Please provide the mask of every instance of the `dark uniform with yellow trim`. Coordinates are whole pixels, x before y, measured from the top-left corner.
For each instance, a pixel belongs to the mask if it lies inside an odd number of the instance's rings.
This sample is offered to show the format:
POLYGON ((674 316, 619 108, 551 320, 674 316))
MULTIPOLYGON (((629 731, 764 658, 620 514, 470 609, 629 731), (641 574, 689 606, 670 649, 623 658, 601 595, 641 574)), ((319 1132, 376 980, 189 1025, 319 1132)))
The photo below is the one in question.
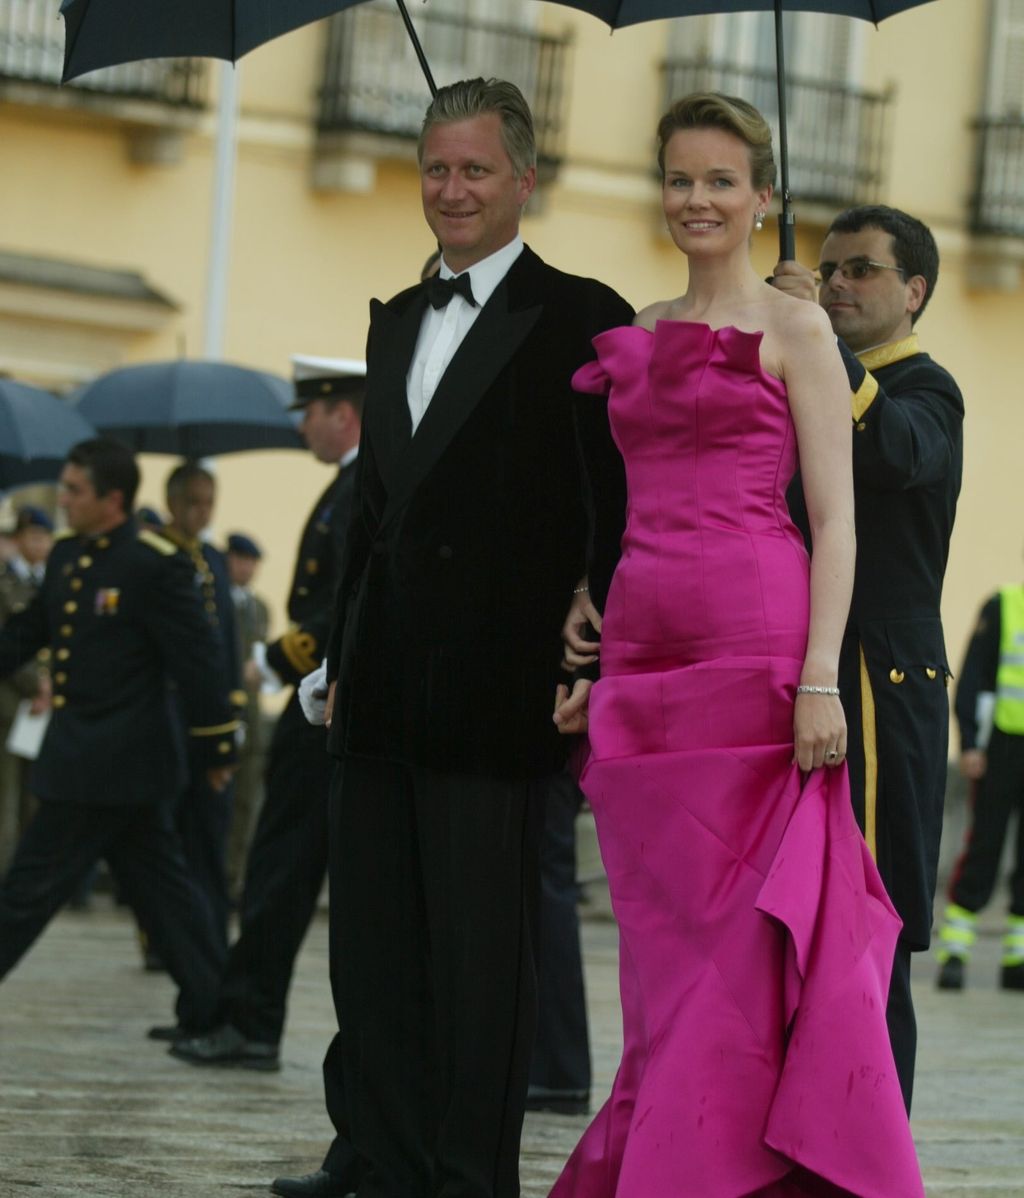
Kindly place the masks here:
MULTIPOLYGON (((311 920, 326 875, 328 838, 327 805, 333 763, 326 750, 326 729, 311 725, 304 716, 295 690, 278 720, 269 750, 265 781, 265 796, 248 858, 241 912, 241 934, 230 950, 222 988, 222 1018, 250 1040, 276 1044, 283 1033, 287 996, 296 957, 311 920)), ((355 461, 341 468, 312 511, 301 538, 288 605, 292 629, 267 647, 267 663, 285 682, 294 686, 321 663, 333 614, 334 596, 354 489, 355 461)), ((296 387, 302 399, 302 383, 296 387)))
MULTIPOLYGON (((233 802, 233 783, 221 791, 214 791, 207 782, 200 752, 186 743, 183 747, 188 764, 188 778, 178 804, 176 822, 186 859, 211 909, 217 929, 226 949, 230 906, 226 870, 226 854, 233 802)), ((226 562, 220 550, 196 538, 187 538, 172 526, 165 526, 159 534, 177 547, 188 561, 206 616, 221 646, 220 659, 209 663, 210 678, 219 691, 228 693, 236 714, 240 719, 247 701, 246 693, 241 689, 234 610, 226 562)), ((186 722, 182 711, 178 726, 185 732, 186 722)))
POLYGON ((206 906, 188 872, 172 822, 172 804, 183 781, 182 761, 172 730, 172 680, 188 715, 192 737, 208 769, 233 763, 235 723, 227 697, 209 685, 208 663, 220 649, 199 601, 188 564, 170 545, 128 520, 100 537, 68 536, 55 544, 39 596, 0 631, 0 675, 9 673, 49 644, 52 648, 53 715, 32 778, 40 809, 21 841, 0 892, 0 978, 8 972, 79 885, 96 859, 106 856, 179 986, 178 1023, 191 1028, 207 1028, 212 1020, 223 953, 206 906))
MULTIPOLYGON (((839 685, 848 725, 848 760, 855 813, 903 924, 890 995, 889 1021, 897 1067, 909 1106, 916 1038, 909 988, 910 953, 929 947, 947 764, 949 672, 940 615, 941 595, 962 472, 963 397, 951 375, 920 350, 916 335, 856 355, 839 340, 853 395, 853 453, 857 547, 853 599, 840 658, 839 685)), ((794 486, 789 495, 797 522, 808 527, 801 497, 794 486)))

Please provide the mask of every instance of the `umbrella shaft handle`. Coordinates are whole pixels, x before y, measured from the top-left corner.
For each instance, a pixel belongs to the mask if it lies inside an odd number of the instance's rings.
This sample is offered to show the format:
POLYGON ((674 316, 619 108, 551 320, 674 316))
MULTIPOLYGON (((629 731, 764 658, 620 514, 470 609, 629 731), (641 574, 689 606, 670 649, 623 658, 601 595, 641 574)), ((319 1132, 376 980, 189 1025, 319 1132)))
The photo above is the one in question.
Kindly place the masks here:
POLYGON ((795 242, 795 215, 788 209, 780 213, 778 218, 780 246, 780 261, 792 261, 796 259, 795 242))

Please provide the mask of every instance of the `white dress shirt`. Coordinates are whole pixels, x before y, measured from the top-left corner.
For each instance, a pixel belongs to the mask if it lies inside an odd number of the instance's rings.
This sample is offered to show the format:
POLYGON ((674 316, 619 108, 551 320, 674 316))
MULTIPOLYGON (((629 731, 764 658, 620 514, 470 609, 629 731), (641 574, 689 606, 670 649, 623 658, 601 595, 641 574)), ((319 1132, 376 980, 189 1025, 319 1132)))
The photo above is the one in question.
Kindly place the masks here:
MULTIPOLYGON (((445 307, 436 310, 429 303, 423 317, 416 346, 407 376, 407 397, 414 435, 441 379, 460 345, 482 309, 525 247, 518 234, 512 241, 493 254, 468 268, 471 286, 476 306, 471 305, 459 294, 454 295, 445 307)), ((448 280, 456 275, 441 257, 439 276, 448 280)))

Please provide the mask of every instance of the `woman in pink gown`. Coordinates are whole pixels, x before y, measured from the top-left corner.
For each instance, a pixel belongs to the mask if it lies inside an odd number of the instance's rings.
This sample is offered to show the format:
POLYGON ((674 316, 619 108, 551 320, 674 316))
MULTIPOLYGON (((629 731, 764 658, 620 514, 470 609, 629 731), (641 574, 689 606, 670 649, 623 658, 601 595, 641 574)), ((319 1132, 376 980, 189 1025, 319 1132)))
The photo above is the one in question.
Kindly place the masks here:
POLYGON ((610 330, 594 340, 598 358, 576 373, 577 390, 609 395, 610 420, 628 475, 627 524, 601 627, 601 680, 560 691, 556 722, 569 731, 589 720, 590 755, 581 782, 593 809, 619 928, 624 1051, 610 1098, 590 1126, 552 1191, 552 1198, 778 1198, 791 1195, 922 1198, 922 1185, 883 1018, 898 923, 852 815, 845 766, 845 724, 836 686, 839 647, 850 597, 854 556, 849 393, 833 334, 821 309, 774 291, 752 269, 748 242, 771 197, 774 174, 769 130, 758 113, 742 101, 705 93, 676 103, 659 127, 664 209, 671 236, 689 261, 687 292, 641 311, 633 326, 610 330), (814 544, 810 563, 783 497, 799 452, 814 544))

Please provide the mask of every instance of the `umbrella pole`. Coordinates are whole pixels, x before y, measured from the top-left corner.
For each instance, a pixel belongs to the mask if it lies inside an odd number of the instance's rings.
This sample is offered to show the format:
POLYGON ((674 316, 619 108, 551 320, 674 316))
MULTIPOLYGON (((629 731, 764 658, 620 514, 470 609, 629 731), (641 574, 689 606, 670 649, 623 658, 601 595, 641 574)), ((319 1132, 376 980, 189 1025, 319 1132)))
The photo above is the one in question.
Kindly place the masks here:
POLYGON ((780 261, 795 260, 795 218, 792 212, 789 185, 789 169, 786 102, 786 81, 782 0, 774 0, 779 128, 780 173, 782 199, 782 210, 779 216, 780 252, 780 261))
POLYGON ((407 32, 428 85, 432 98, 437 95, 437 87, 418 36, 409 16, 404 0, 396 0, 397 5, 407 32))

